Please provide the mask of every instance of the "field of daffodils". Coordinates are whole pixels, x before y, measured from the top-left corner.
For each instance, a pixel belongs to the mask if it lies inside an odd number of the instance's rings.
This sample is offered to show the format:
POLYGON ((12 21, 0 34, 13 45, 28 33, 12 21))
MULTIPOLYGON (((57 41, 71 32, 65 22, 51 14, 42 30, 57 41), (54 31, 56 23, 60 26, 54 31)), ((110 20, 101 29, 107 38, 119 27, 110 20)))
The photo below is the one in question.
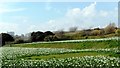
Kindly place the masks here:
MULTIPOLYGON (((111 53, 120 54, 120 52, 119 48, 114 48, 98 49, 73 49, 57 48, 30 48, 14 47, 1 47, 0 50, 0 64, 1 68, 120 68, 120 57, 112 56, 106 56, 102 55, 92 56, 87 55, 87 56, 70 57, 66 58, 54 58, 38 59, 27 59, 24 57, 37 56, 48 56, 49 58, 49 55, 56 55, 67 54, 71 54, 71 52, 73 56, 74 53, 87 52, 96 52, 111 53)), ((116 38, 111 38, 114 39, 116 38)), ((111 39, 106 39, 109 40, 111 39)), ((94 41, 93 39, 92 41, 94 41)), ((96 41, 98 41, 97 39, 96 41)))

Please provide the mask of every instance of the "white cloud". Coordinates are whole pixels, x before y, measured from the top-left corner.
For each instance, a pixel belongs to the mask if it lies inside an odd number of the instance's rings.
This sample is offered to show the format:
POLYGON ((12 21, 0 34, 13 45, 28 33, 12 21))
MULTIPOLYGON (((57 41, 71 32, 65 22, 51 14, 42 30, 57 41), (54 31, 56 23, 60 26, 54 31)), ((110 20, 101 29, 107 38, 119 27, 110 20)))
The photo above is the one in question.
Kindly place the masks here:
POLYGON ((49 19, 48 24, 54 24, 55 22, 55 20, 50 20, 49 19))
POLYGON ((12 19, 14 19, 13 22, 22 23, 20 24, 28 22, 29 19, 30 21, 29 17, 25 16, 21 16, 23 15, 19 16, 11 16, 12 19))
POLYGON ((80 8, 75 8, 71 10, 68 10, 67 14, 66 12, 66 16, 69 16, 67 17, 71 16, 75 16, 79 14, 80 14, 81 11, 80 8))
POLYGON ((13 31, 17 31, 18 29, 18 25, 16 24, 8 23, 4 22, 0 22, 0 32, 13 31))
POLYGON ((109 14, 107 11, 100 11, 100 16, 107 17, 109 14))
POLYGON ((51 19, 46 22, 45 22, 41 24, 41 23, 36 25, 34 24, 29 26, 28 28, 28 32, 37 31, 45 31, 49 30, 52 31, 56 31, 62 29, 67 30, 71 27, 78 26, 79 29, 86 29, 92 27, 103 27, 109 24, 110 22, 111 21, 116 22, 118 16, 116 8, 114 11, 114 9, 110 11, 104 10, 100 10, 99 12, 96 8, 96 3, 93 3, 88 6, 82 9, 78 8, 79 7, 70 9, 66 12, 65 16, 62 17, 57 19, 51 19), (29 28, 30 26, 30 30, 29 28))
POLYGON ((27 9, 25 8, 11 8, 9 7, 9 3, 0 3, 0 14, 5 13, 14 12, 23 11, 27 9))
POLYGON ((37 23, 32 24, 28 24, 30 23, 30 20, 27 18, 23 16, 14 17, 14 18, 19 25, 17 25, 9 23, 5 24, 3 23, 1 24, 0 22, 0 30, 4 30, 5 31, 9 30, 13 30, 17 32, 26 32, 24 33, 35 31, 48 31, 46 30, 54 31, 62 29, 67 30, 71 27, 78 26, 79 29, 84 29, 84 28, 86 29, 92 27, 97 27, 97 26, 101 27, 105 26, 110 23, 110 21, 116 22, 116 21, 118 18, 118 14, 117 10, 119 9, 116 8, 110 11, 109 9, 109 11, 105 10, 100 10, 99 12, 96 8, 97 3, 96 2, 91 4, 90 5, 85 7, 85 8, 82 9, 78 7, 70 9, 69 9, 63 17, 56 19, 51 19, 43 23, 35 24, 37 23))
POLYGON ((14 9, 2 8, 0 6, 0 13, 6 13, 13 12, 22 11, 26 9, 24 8, 18 8, 14 9))
POLYGON ((27 30, 31 32, 32 31, 37 30, 37 27, 39 26, 34 25, 30 25, 28 29, 27 30))
POLYGON ((86 29, 92 27, 103 27, 109 24, 111 20, 112 21, 116 21, 117 19, 114 18, 117 16, 117 10, 113 10, 109 11, 102 10, 98 11, 96 8, 96 2, 91 4, 90 5, 85 7, 86 8, 81 9, 77 7, 78 8, 73 8, 68 10, 65 15, 65 16, 62 17, 58 19, 51 19, 46 22, 45 21, 42 25, 41 23, 36 25, 31 25, 29 30, 29 28, 28 27, 28 32, 35 31, 39 31, 37 30, 42 31, 48 31, 46 30, 54 31, 62 29, 67 30, 71 27, 78 26, 79 29, 86 29), (113 12, 114 14, 116 16, 113 16, 113 12))
POLYGON ((6 21, 4 21, 0 20, 0 33, 3 32, 9 31, 13 31, 17 34, 26 33, 28 32, 27 29, 29 25, 30 22, 28 17, 24 16, 11 16, 11 21, 7 21, 7 18, 6 21))
POLYGON ((112 21, 116 23, 117 23, 117 12, 116 8, 110 11, 109 9, 109 11, 105 10, 99 10, 99 12, 96 8, 96 4, 98 3, 95 2, 86 7, 82 9, 78 8, 74 8, 70 9, 66 12, 65 16, 59 19, 52 20, 52 19, 47 22, 46 23, 44 26, 50 26, 52 27, 43 28, 47 30, 54 28, 53 29, 53 30, 57 30, 65 28, 63 29, 68 30, 70 27, 77 26, 81 29, 87 28, 85 29, 92 27, 103 27, 109 24, 111 20, 112 21))

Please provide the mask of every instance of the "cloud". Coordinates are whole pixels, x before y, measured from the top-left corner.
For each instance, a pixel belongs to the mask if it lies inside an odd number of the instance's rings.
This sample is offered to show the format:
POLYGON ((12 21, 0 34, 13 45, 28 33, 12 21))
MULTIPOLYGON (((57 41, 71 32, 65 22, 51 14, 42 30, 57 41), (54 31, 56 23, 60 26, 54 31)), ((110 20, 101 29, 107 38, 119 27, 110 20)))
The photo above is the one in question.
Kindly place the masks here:
POLYGON ((17 31, 18 29, 18 24, 7 23, 5 22, 0 22, 0 32, 11 31, 17 31))
POLYGON ((94 2, 82 9, 78 8, 80 7, 70 9, 67 11, 63 17, 56 19, 51 19, 43 23, 37 24, 38 25, 34 24, 29 26, 28 31, 28 32, 35 31, 45 31, 49 30, 52 31, 56 31, 62 29, 66 30, 65 31, 69 30, 70 27, 72 27, 76 26, 80 29, 85 29, 93 27, 104 27, 110 23, 110 21, 115 21, 116 23, 117 17, 117 11, 116 9, 110 10, 112 11, 108 10, 110 11, 104 10, 99 10, 99 12, 96 8, 97 3, 95 2, 94 2))
POLYGON ((81 13, 81 12, 80 8, 74 8, 69 10, 68 10, 66 14, 67 17, 72 17, 75 16, 73 17, 80 15, 81 13))
POLYGON ((85 7, 85 8, 82 9, 78 8, 74 8, 67 11, 66 16, 74 18, 80 18, 78 19, 85 18, 91 18, 95 16, 96 14, 96 2, 95 2, 91 4, 90 5, 85 7))
POLYGON ((29 19, 30 20, 28 17, 24 16, 12 16, 10 17, 11 21, 7 21, 7 18, 6 21, 4 21, 0 20, 0 33, 3 32, 9 31, 13 31, 17 34, 28 33, 27 29, 30 24, 30 23, 29 19))
POLYGON ((23 11, 27 9, 25 8, 10 8, 9 5, 10 7, 9 3, 0 3, 0 14, 13 12, 23 11))
MULTIPOLYGON (((5 31, 12 30, 18 33, 21 33, 26 32, 24 33, 35 31, 48 31, 48 30, 52 31, 56 31, 62 29, 67 30, 71 27, 77 26, 80 29, 86 29, 92 27, 103 27, 109 24, 111 22, 109 21, 116 22, 117 24, 118 14, 118 10, 115 6, 115 9, 111 10, 97 10, 96 5, 98 4, 96 2, 92 3, 89 5, 83 8, 82 9, 78 7, 69 9, 70 10, 67 10, 64 16, 60 18, 56 19, 51 19, 45 22, 38 22, 38 21, 35 23, 29 23, 32 22, 32 18, 31 20, 23 16, 18 16, 13 17, 15 21, 13 22, 17 22, 17 24, 5 23, 7 22, 3 23, 0 23, 0 30, 1 30, 0 32, 4 30, 5 31)), ((10 11, 8 12, 22 11, 26 9, 20 9, 18 10, 19 9, 10 11)))
POLYGON ((27 10, 24 8, 20 8, 12 9, 4 8, 0 8, 0 13, 4 13, 15 12, 27 10))
POLYGON ((54 20, 49 20, 48 22, 44 22, 42 25, 41 23, 36 25, 37 24, 32 24, 28 26, 27 30, 28 32, 37 31, 44 31, 42 32, 47 31, 52 31, 56 29, 56 23, 54 26, 53 24, 57 22, 54 20))
POLYGON ((93 3, 86 7, 82 9, 78 8, 74 8, 70 10, 67 12, 67 16, 70 16, 66 18, 70 21, 68 22, 71 22, 72 24, 71 20, 75 22, 72 22, 77 24, 75 25, 79 25, 79 27, 86 28, 88 28, 92 26, 97 27, 98 26, 102 27, 107 24, 111 22, 109 21, 114 21, 114 22, 118 23, 116 22, 117 18, 115 20, 115 16, 117 16, 117 11, 113 9, 114 10, 105 11, 107 10, 97 10, 96 5, 97 5, 96 1, 95 3, 93 3))
POLYGON ((64 17, 57 19, 54 20, 54 19, 49 20, 48 22, 44 23, 47 28, 45 28, 43 29, 49 30, 49 29, 53 30, 57 30, 62 29, 67 30, 71 27, 78 26, 79 29, 86 29, 92 27, 100 27, 100 28, 104 27, 110 23, 110 21, 115 22, 117 25, 117 16, 118 18, 117 10, 116 8, 112 10, 106 11, 108 10, 97 10, 96 7, 97 3, 95 2, 93 3, 92 3, 88 6, 84 7, 86 8, 80 9, 79 7, 70 9, 67 11, 64 17))

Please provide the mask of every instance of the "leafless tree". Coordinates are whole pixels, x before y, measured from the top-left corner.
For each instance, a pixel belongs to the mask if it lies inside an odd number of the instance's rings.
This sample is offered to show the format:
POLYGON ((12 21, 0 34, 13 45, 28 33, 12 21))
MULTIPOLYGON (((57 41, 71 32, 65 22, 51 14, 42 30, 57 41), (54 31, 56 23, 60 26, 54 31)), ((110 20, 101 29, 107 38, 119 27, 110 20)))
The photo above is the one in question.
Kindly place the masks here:
POLYGON ((70 32, 74 32, 77 31, 78 27, 70 27, 69 30, 70 32))

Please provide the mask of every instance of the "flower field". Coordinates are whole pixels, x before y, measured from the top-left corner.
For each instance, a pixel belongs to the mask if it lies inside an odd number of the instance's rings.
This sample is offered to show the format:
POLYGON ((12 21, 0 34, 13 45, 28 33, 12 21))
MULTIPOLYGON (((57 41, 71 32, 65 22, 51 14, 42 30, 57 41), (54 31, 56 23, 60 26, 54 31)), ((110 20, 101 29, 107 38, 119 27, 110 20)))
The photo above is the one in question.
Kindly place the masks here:
POLYGON ((38 56, 49 55, 47 56, 54 54, 59 54, 59 55, 67 53, 72 53, 87 52, 85 51, 92 52, 108 52, 119 53, 120 51, 119 52, 118 48, 106 49, 87 49, 79 50, 67 49, 61 48, 63 49, 58 48, 52 49, 54 48, 29 48, 7 47, 2 47, 4 48, 0 48, 1 49, 2 49, 1 55, 3 55, 0 58, 2 59, 2 63, 1 63, 3 68, 9 67, 7 68, 20 67, 30 67, 35 68, 33 67, 48 68, 66 68, 64 67, 70 68, 87 67, 92 67, 90 68, 97 67, 107 67, 105 68, 114 67, 119 67, 120 65, 120 58, 118 57, 100 56, 102 55, 94 56, 87 56, 77 57, 61 58, 57 58, 45 59, 47 60, 43 59, 35 60, 29 59, 29 60, 27 59, 22 58, 26 56, 31 56, 35 55, 38 56))
POLYGON ((75 42, 71 41, 69 43, 69 41, 65 43, 60 42, 58 43, 56 44, 52 43, 40 43, 36 45, 32 45, 32 43, 28 45, 29 44, 21 44, 19 45, 34 46, 40 46, 45 45, 41 48, 27 47, 1 47, 0 50, 0 64, 1 68, 120 68, 120 53, 119 46, 118 42, 115 40, 118 40, 118 38, 110 38, 105 40, 114 40, 112 41, 106 41, 106 43, 104 38, 104 40, 102 39, 82 41, 79 40, 76 46, 68 45, 67 44, 76 44, 76 40, 75 42), (108 48, 106 47, 103 48, 102 46, 101 49, 99 45, 99 48, 96 44, 101 45, 99 44, 106 46, 110 45, 109 46, 108 48), (52 45, 58 45, 56 46, 58 47, 52 48, 52 45), (78 48, 81 47, 85 47, 82 45, 86 45, 86 47, 82 49, 83 48, 78 48), (93 44, 95 44, 92 47, 88 47, 93 44), (60 45, 61 46, 63 46, 63 48, 59 48, 60 45), (43 48, 45 46, 50 46, 49 47, 43 48), (88 41, 93 41, 89 43, 88 41), (83 42, 85 42, 85 44, 81 43, 83 42), (75 47, 78 46, 80 46, 79 47, 75 47), (101 42, 96 42, 99 41, 101 42), (117 43, 118 45, 116 45, 117 43), (67 46, 65 46, 66 44, 67 46), (69 48, 70 47, 72 48, 69 48))
POLYGON ((3 67, 32 67, 47 68, 63 68, 67 67, 68 68, 73 68, 84 67, 82 68, 89 67, 94 68, 98 67, 102 67, 103 68, 103 67, 107 68, 112 67, 116 67, 116 68, 118 67, 119 68, 120 64, 119 58, 114 58, 113 56, 113 58, 101 56, 95 56, 97 57, 91 56, 85 56, 83 57, 76 57, 68 58, 60 59, 56 59, 52 58, 54 59, 44 60, 6 60, 4 64, 3 62, 3 67))

